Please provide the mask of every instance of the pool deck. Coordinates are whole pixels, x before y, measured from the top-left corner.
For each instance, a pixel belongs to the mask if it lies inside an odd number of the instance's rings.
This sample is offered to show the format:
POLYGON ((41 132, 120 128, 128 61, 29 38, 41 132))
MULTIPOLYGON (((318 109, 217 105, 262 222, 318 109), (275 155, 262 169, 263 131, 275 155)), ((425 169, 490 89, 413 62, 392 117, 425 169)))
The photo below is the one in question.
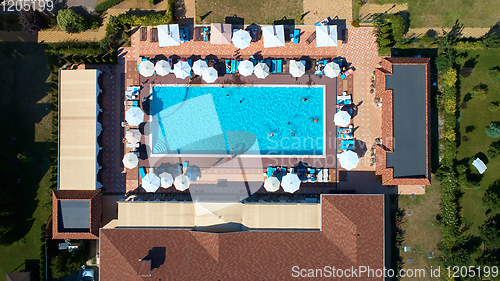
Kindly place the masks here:
MULTIPOLYGON (((124 153, 129 151, 121 141, 124 136, 124 129, 119 125, 124 119, 124 88, 144 82, 147 78, 141 77, 135 69, 138 55, 150 55, 154 57, 160 54, 167 56, 191 57, 194 52, 198 55, 225 58, 230 58, 235 48, 231 46, 219 46, 204 42, 192 42, 184 43, 174 49, 154 48, 153 43, 139 45, 139 37, 134 34, 132 38, 132 46, 119 49, 119 65, 109 70, 107 66, 88 65, 83 67, 101 69, 104 73, 101 85, 104 91, 99 98, 101 107, 105 111, 99 116, 104 128, 99 144, 105 148, 99 155, 100 162, 103 167, 98 177, 103 184, 107 193, 124 193, 128 191, 144 191, 136 188, 140 183, 138 168, 125 170, 121 162, 124 153)), ((381 119, 381 111, 373 102, 374 95, 370 91, 370 80, 373 72, 380 62, 373 39, 372 28, 349 28, 349 43, 340 44, 335 48, 315 48, 313 43, 307 47, 302 44, 294 45, 288 42, 281 48, 261 49, 260 54, 278 58, 298 58, 304 56, 312 58, 328 58, 342 56, 357 69, 346 81, 311 75, 296 79, 288 75, 274 74, 265 79, 258 79, 254 76, 246 77, 236 77, 229 75, 218 79, 216 83, 278 84, 282 83, 299 84, 327 84, 327 92, 339 93, 345 89, 352 94, 354 103, 360 104, 358 114, 353 118, 356 139, 365 143, 368 150, 373 144, 375 138, 380 137, 381 119)), ((337 167, 336 149, 328 152, 330 163, 315 163, 308 157, 281 159, 281 163, 267 158, 262 164, 262 168, 268 165, 284 165, 290 167, 302 160, 312 167, 320 167, 324 164, 330 168, 330 183, 303 183, 297 194, 343 192, 356 191, 360 193, 402 193, 396 189, 388 189, 380 185, 374 173, 375 168, 369 162, 369 150, 366 156, 361 157, 357 168, 347 171, 337 167)), ((234 167, 221 166, 221 162, 235 160, 230 158, 207 158, 191 160, 177 157, 169 159, 164 165, 176 165, 189 160, 190 166, 211 167, 205 169, 206 179, 220 176, 229 181, 233 178, 234 167)), ((150 77, 144 90, 151 84, 182 84, 190 81, 177 79, 172 74, 154 81, 154 77, 150 77)), ((247 179, 261 177, 263 170, 247 167, 245 176, 247 179)), ((140 159, 139 167, 160 166, 158 161, 151 162, 154 159, 140 159)), ((333 110, 327 118, 327 131, 337 132, 332 120, 334 112, 333 110)), ((242 60, 255 53, 255 48, 240 51, 242 60)), ((159 192, 180 193, 172 188, 166 189, 159 188, 159 192)), ((307 34, 301 35, 301 41, 305 41, 307 34)), ((251 45, 261 48, 259 41, 251 45)), ((191 83, 201 83, 196 78, 191 83)), ((160 163, 168 159, 159 159, 160 163)))

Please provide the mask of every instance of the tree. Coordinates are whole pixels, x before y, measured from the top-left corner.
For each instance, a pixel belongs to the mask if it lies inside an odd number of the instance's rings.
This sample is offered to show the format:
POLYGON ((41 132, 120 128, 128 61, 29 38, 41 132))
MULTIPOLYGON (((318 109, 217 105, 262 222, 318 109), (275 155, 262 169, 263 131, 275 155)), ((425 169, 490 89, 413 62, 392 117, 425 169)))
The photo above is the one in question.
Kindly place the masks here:
POLYGON ((23 31, 27 32, 28 33, 33 34, 41 30, 43 26, 43 19, 42 15, 38 10, 34 10, 30 9, 31 10, 25 11, 24 9, 20 12, 19 19, 19 23, 21 26, 23 31))
POLYGON ((52 273, 52 277, 56 278, 60 278, 66 275, 69 275, 72 271, 80 269, 81 266, 85 264, 86 260, 87 260, 85 256, 86 252, 85 247, 83 247, 78 250, 73 252, 63 252, 59 254, 53 259, 50 267, 52 273))
POLYGON ((398 14, 393 14, 389 20, 389 21, 391 24, 392 31, 393 37, 395 41, 398 41, 403 37, 405 29, 404 20, 402 16, 398 14))
POLYGON ((493 33, 491 33, 483 37, 482 42, 483 47, 488 48, 499 48, 500 46, 500 37, 497 35, 493 33))
POLYGON ((485 194, 482 199, 483 205, 493 210, 499 209, 500 205, 500 182, 497 181, 490 186, 488 188, 485 193, 485 194))
POLYGON ((477 86, 471 91, 471 96, 480 100, 485 100, 488 92, 488 88, 487 85, 483 84, 481 84, 477 86))
POLYGON ((492 158, 496 158, 499 154, 500 156, 500 141, 496 141, 496 142, 491 143, 489 148, 487 152, 488 157, 492 158))
POLYGON ((87 28, 87 22, 85 18, 84 17, 73 10, 69 9, 64 9, 66 10, 60 10, 58 13, 57 17, 57 21, 59 28, 68 32, 71 33, 84 32, 87 28))
POLYGON ((496 67, 493 67, 488 70, 488 74, 491 79, 495 79, 500 77, 500 69, 497 65, 496 67))
POLYGON ((488 107, 489 111, 494 112, 496 112, 498 109, 498 104, 495 102, 491 102, 488 107))
POLYGON ((492 122, 485 130, 487 135, 493 138, 499 138, 500 136, 500 125, 497 123, 492 122))
POLYGON ((500 246, 500 222, 498 219, 498 215, 493 218, 487 220, 484 224, 479 227, 480 232, 480 236, 486 246, 487 247, 491 249, 494 248, 499 248, 500 246))

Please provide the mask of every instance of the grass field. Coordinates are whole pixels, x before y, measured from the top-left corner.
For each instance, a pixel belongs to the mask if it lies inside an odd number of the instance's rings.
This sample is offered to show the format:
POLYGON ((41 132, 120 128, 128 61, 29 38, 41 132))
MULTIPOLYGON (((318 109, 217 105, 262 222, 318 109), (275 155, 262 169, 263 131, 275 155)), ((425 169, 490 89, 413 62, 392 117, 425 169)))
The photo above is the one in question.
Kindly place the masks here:
POLYGON ((420 0, 416 1, 402 0, 372 0, 371 3, 385 4, 386 3, 408 3, 409 9, 410 28, 435 27, 452 27, 457 18, 465 27, 477 27, 488 28, 492 26, 500 20, 497 11, 499 10, 493 7, 500 7, 500 0, 484 0, 480 1, 466 0, 420 0))
MULTIPOLYGON (((399 196, 398 201, 399 208, 406 210, 402 227, 404 231, 404 239, 403 246, 407 246, 411 247, 411 252, 404 252, 401 249, 401 255, 405 264, 402 268, 409 269, 423 269, 430 270, 431 267, 437 267, 437 258, 440 254, 436 247, 441 240, 441 228, 435 224, 436 216, 440 212, 439 205, 441 198, 441 194, 439 184, 436 179, 432 179, 432 185, 426 188, 426 195, 417 195, 415 199, 411 199, 410 195, 403 195, 399 196), (433 252, 435 257, 429 260, 427 254, 433 252), (412 263, 407 265, 406 261, 408 258, 412 258, 412 263), (412 215, 408 216, 407 212, 412 210, 412 215)), ((402 280, 431 280, 428 279, 402 278, 402 280)), ((429 275, 427 270, 426 275, 429 275)))
POLYGON ((197 0, 195 5, 196 17, 208 15, 204 19, 203 23, 212 23, 225 22, 225 17, 231 17, 235 15, 240 18, 244 18, 244 24, 246 25, 254 23, 257 24, 272 24, 275 20, 280 20, 284 17, 290 20, 295 20, 300 15, 304 13, 302 0, 275 0, 277 1, 267 0, 262 1, 256 0, 236 1, 228 0, 197 0))
MULTIPOLYGON (((42 46, 34 43, 0 43, 0 83, 2 87, 2 100, 0 107, 4 115, 4 121, 2 125, 2 137, 0 141, 3 152, 7 148, 20 152, 24 152, 32 159, 30 163, 22 164, 18 172, 14 172, 19 175, 20 181, 16 195, 16 202, 20 207, 20 211, 16 213, 16 227, 11 235, 3 236, 0 242, 0 280, 4 280, 6 273, 23 269, 31 264, 38 265, 41 246, 41 227, 47 220, 51 212, 51 196, 49 188, 50 177, 48 172, 49 164, 49 145, 51 125, 51 119, 49 99, 46 95, 46 80, 49 74, 46 64, 45 52, 42 46)), ((3 179, 8 176, 0 171, 3 179)))
MULTIPOLYGON (((500 140, 486 136, 485 127, 493 121, 500 121, 500 112, 492 112, 487 109, 490 102, 496 102, 500 101, 500 80, 488 84, 489 91, 487 98, 483 101, 473 99, 467 102, 467 108, 462 110, 462 114, 460 124, 460 134, 471 139, 467 142, 462 142, 458 150, 457 160, 470 159, 478 153, 486 153, 491 142, 500 140), (475 126, 474 132, 466 133, 466 126, 475 126)), ((470 233, 478 235, 478 226, 482 224, 486 218, 485 215, 487 208, 482 205, 482 198, 487 187, 496 181, 500 179, 500 158, 488 159, 487 163, 487 169, 480 182, 480 189, 476 190, 466 190, 461 200, 463 218, 465 223, 470 225, 470 233)), ((460 77, 461 98, 463 99, 466 94, 471 91, 474 86, 491 80, 487 73, 488 69, 495 66, 500 66, 500 50, 482 50, 478 51, 470 51, 469 58, 476 58, 477 63, 473 70, 472 75, 467 78, 460 77)), ((474 167, 470 166, 473 173, 479 175, 474 167)))

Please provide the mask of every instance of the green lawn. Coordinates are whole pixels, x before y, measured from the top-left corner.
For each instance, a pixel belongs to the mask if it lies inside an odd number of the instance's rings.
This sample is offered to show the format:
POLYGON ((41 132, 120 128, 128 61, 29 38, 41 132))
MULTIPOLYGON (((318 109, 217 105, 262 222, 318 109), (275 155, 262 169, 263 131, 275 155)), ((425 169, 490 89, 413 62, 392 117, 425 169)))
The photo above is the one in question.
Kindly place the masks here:
POLYGON ((497 11, 500 4, 500 0, 483 0, 479 1, 467 0, 420 0, 416 1, 402 0, 374 0, 373 3, 385 4, 386 3, 408 3, 409 7, 410 28, 433 27, 452 27, 457 18, 466 27, 476 27, 489 28, 499 21, 497 11))
POLYGON ((9 186, 14 186, 15 195, 13 199, 18 209, 15 215, 15 228, 9 235, 3 236, 0 240, 0 280, 4 278, 6 273, 25 269, 25 264, 37 266, 41 247, 41 227, 47 220, 51 212, 51 196, 49 188, 50 175, 49 170, 49 147, 51 123, 51 119, 49 99, 46 95, 46 80, 49 74, 46 64, 45 52, 41 45, 33 43, 0 43, 0 85, 2 85, 2 100, 0 107, 4 115, 4 121, 2 125, 2 137, 0 143, 4 154, 7 149, 19 153, 25 153, 32 158, 30 163, 20 164, 19 168, 12 172, 0 171, 3 183, 3 189, 9 186), (13 184, 12 179, 20 179, 20 183, 13 184))
MULTIPOLYGON (((411 247, 411 252, 404 252, 401 248, 401 255, 405 264, 404 269, 429 269, 437 266, 437 258, 440 254, 436 247, 441 240, 441 229, 436 223, 436 216, 440 210, 439 204, 441 199, 441 193, 439 183, 436 179, 432 179, 432 185, 427 187, 425 195, 417 195, 415 199, 411 199, 410 195, 402 195, 398 197, 398 207, 406 211, 403 221, 402 228, 404 232, 404 239, 403 246, 407 246, 411 247), (435 258, 429 259, 426 254, 434 251, 435 258), (412 258, 412 265, 406 264, 408 258, 412 258), (408 216, 407 212, 412 210, 412 215, 408 216)), ((414 280, 412 277, 407 280, 414 280)), ((404 277, 402 280, 406 280, 404 277)))
POLYGON ((244 24, 249 24, 253 23, 258 24, 272 24, 273 21, 280 20, 284 17, 288 19, 295 20, 300 15, 304 14, 303 5, 303 0, 263 0, 265 1, 255 0, 238 1, 230 0, 197 0, 195 6, 196 16, 204 16, 208 14, 202 23, 216 23, 220 22, 224 23, 226 17, 236 16, 244 19, 244 24))
MULTIPOLYGON (((489 103, 495 101, 500 101, 500 80, 488 84, 489 91, 488 96, 484 101, 476 100, 470 100, 467 104, 467 108, 462 110, 462 114, 460 124, 460 134, 471 139, 467 142, 462 142, 458 150, 457 159, 459 160, 471 158, 478 153, 486 153, 491 142, 500 140, 488 137, 485 132, 485 127, 493 121, 500 121, 500 112, 489 112, 488 107, 489 103), (475 130, 466 134, 466 126, 476 126, 475 130)), ((478 226, 484 222, 486 209, 482 204, 482 198, 487 187, 500 178, 500 158, 488 159, 487 168, 480 182, 480 189, 476 190, 465 190, 461 202, 463 219, 466 224, 471 224, 470 232, 476 236, 478 233, 478 226)), ((477 58, 477 63, 473 70, 472 75, 467 78, 460 77, 461 99, 477 85, 491 80, 487 73, 488 69, 495 66, 500 66, 500 50, 482 50, 478 51, 469 51, 469 58, 477 58)), ((475 168, 471 166, 473 173, 478 175, 475 168)))

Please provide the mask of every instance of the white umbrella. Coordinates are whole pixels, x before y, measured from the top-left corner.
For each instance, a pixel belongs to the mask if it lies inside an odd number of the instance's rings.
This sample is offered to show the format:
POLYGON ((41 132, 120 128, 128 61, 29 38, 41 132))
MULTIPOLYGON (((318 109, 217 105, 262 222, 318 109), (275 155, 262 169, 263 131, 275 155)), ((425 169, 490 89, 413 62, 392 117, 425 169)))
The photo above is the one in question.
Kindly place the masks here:
POLYGON ((243 49, 249 46, 250 46, 251 38, 251 37, 248 31, 244 30, 239 30, 235 32, 234 32, 232 37, 232 41, 233 43, 236 48, 243 49))
POLYGON ((103 130, 102 125, 100 122, 97 122, 96 125, 96 137, 98 137, 100 135, 103 130))
POLYGON ((188 61, 183 61, 181 60, 174 65, 174 69, 173 72, 177 78, 183 79, 187 78, 190 74, 191 70, 191 68, 187 62, 188 61))
POLYGON ((164 188, 166 188, 170 187, 173 183, 174 180, 171 174, 166 172, 164 172, 159 175, 160 179, 160 186, 164 188))
POLYGON ((140 142, 141 136, 141 134, 139 130, 137 129, 129 129, 128 131, 127 129, 125 136, 128 142, 131 143, 135 143, 140 142))
POLYGON ((276 192, 279 188, 280 184, 279 180, 275 177, 270 177, 266 179, 264 183, 264 188, 269 192, 276 192))
POLYGON ((329 64, 328 62, 324 68, 324 74, 328 77, 332 78, 337 77, 340 73, 340 68, 338 64, 333 62, 330 62, 329 64))
POLYGON ((289 70, 291 75, 294 77, 301 77, 304 73, 305 75, 305 67, 303 63, 299 61, 295 60, 290 60, 289 70))
POLYGON ((147 192, 156 192, 156 191, 160 185, 160 179, 156 174, 152 173, 148 173, 143 179, 142 177, 142 186, 146 191, 147 192))
POLYGON ((139 71, 141 75, 145 77, 149 77, 153 75, 155 71, 155 67, 153 63, 151 61, 147 60, 146 61, 142 61, 139 66, 139 71))
POLYGON ((190 179, 185 175, 181 174, 175 178, 174 184, 177 190, 182 191, 184 191, 189 188, 190 183, 190 179))
POLYGON ((335 25, 326 25, 324 26, 316 26, 316 47, 332 47, 337 46, 337 26, 335 25))
POLYGON ((241 62, 240 63, 238 66, 238 70, 241 75, 245 76, 245 77, 250 75, 253 73, 254 69, 253 63, 248 60, 245 60, 241 62))
POLYGON ((158 35, 158 39, 159 47, 177 46, 180 45, 179 27, 178 24, 173 24, 169 25, 160 25, 157 27, 158 35))
POLYGON ((349 150, 336 155, 342 168, 349 170, 356 168, 357 165, 359 161, 359 159, 356 153, 350 150, 349 150))
POLYGON ((170 63, 169 62, 164 60, 161 60, 157 62, 155 66, 156 73, 161 76, 163 76, 168 75, 171 71, 170 63))
POLYGON ((208 83, 214 83, 215 81, 218 77, 218 73, 216 69, 212 67, 209 67, 202 71, 202 79, 208 83))
POLYGON ((139 160, 137 156, 133 153, 126 153, 124 156, 122 161, 124 166, 129 169, 132 169, 138 166, 139 160))
POLYGON ((285 192, 293 193, 297 191, 300 187, 301 182, 297 175, 298 174, 295 174, 289 173, 282 178, 282 180, 281 184, 285 192))
POLYGON ((276 25, 274 26, 263 26, 262 29, 263 38, 264 44, 264 48, 275 47, 281 47, 285 46, 284 31, 283 25, 276 25))
POLYGON ((344 111, 338 111, 334 116, 334 121, 335 125, 341 127, 345 127, 349 125, 351 120, 351 117, 348 112, 344 111))
POLYGON ((258 63, 254 68, 254 73, 258 78, 262 78, 262 79, 266 78, 269 74, 269 67, 267 64, 263 63, 258 63))
POLYGON ((127 122, 130 126, 139 126, 139 124, 143 122, 144 118, 144 112, 138 107, 133 106, 125 112, 125 118, 127 122))
POLYGON ((192 68, 193 72, 197 75, 202 75, 203 70, 208 68, 208 67, 207 63, 203 60, 198 60, 196 61, 195 61, 192 68))

